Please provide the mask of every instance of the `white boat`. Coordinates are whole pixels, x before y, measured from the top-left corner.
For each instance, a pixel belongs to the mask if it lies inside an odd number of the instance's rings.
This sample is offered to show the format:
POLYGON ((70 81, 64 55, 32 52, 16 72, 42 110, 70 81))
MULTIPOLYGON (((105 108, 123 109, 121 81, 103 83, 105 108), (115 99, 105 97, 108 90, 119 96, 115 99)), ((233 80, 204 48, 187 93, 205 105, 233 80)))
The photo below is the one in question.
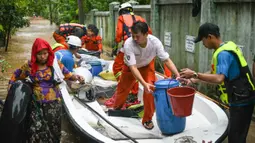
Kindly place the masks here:
MULTIPOLYGON (((155 113, 153 117, 153 122, 155 127, 151 130, 148 130, 143 127, 141 123, 141 119, 133 118, 122 117, 108 116, 104 109, 96 100, 91 102, 84 102, 77 97, 80 95, 72 95, 68 93, 65 82, 60 85, 63 96, 64 106, 72 124, 77 129, 84 135, 89 138, 97 142, 104 142, 108 143, 112 142, 121 143, 128 143, 133 142, 146 143, 150 142, 155 143, 187 143, 218 142, 222 142, 226 137, 227 130, 228 124, 228 118, 224 111, 216 104, 204 97, 201 93, 197 92, 195 95, 193 107, 192 114, 191 116, 186 117, 186 126, 184 131, 180 133, 168 136, 169 135, 163 135, 157 125, 156 117, 155 113)), ((140 85, 138 96, 142 98, 143 89, 140 85)), ((158 79, 164 79, 161 75, 157 74, 158 79)))

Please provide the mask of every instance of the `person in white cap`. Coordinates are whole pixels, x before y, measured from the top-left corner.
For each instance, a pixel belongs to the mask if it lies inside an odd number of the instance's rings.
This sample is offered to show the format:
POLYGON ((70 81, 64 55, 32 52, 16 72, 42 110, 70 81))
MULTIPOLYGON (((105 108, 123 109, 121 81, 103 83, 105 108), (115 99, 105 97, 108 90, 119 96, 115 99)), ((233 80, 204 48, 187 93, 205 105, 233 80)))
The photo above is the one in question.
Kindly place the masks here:
POLYGON ((77 54, 77 52, 81 47, 82 43, 80 38, 76 36, 70 35, 72 36, 68 36, 66 40, 69 48, 67 49, 63 49, 56 52, 55 54, 58 60, 62 63, 63 63, 66 68, 71 72, 73 72, 73 68, 75 67, 75 62, 73 58, 73 55, 77 54))

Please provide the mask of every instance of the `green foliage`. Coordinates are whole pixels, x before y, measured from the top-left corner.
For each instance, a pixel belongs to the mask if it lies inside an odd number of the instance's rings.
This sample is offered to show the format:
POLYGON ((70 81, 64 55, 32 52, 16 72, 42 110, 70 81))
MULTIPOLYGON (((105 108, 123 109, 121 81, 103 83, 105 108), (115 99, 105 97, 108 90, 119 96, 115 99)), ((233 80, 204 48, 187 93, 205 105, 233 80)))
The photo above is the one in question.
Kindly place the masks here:
POLYGON ((29 21, 28 20, 24 18, 26 13, 25 12, 26 8, 21 5, 20 5, 17 3, 8 2, 6 3, 0 3, 0 23, 3 27, 4 31, 11 27, 12 28, 20 28, 24 26, 28 25, 29 21))
POLYGON ((0 60, 0 65, 1 71, 2 73, 6 72, 7 69, 11 67, 11 65, 4 59, 2 60, 0 60))
POLYGON ((46 0, 45 1, 41 0, 27 0, 28 2, 26 6, 28 7, 27 15, 33 16, 31 15, 35 14, 37 16, 44 16, 42 17, 46 16, 48 9, 47 11, 47 6, 46 2, 47 4, 46 0))
POLYGON ((0 23, 0 32, 3 31, 3 27, 0 23))
MULTIPOLYGON (((88 12, 93 9, 98 9, 100 11, 105 11, 109 10, 109 4, 112 2, 118 2, 122 3, 130 1, 128 0, 84 0, 84 8, 85 12, 88 12)), ((150 4, 150 0, 137 0, 135 1, 140 2, 138 3, 142 5, 146 4, 150 4)))
MULTIPOLYGON (((58 25, 62 23, 68 23, 72 21, 78 21, 78 5, 77 0, 46 0, 50 2, 47 3, 47 13, 44 17, 48 18, 50 14, 49 7, 51 6, 52 8, 52 12, 51 10, 52 16, 52 21, 58 25)), ((40 0, 42 1, 44 0, 40 0)))
POLYGON ((97 9, 101 11, 105 11, 109 9, 109 3, 113 2, 114 1, 118 1, 116 0, 84 0, 85 8, 84 7, 85 12, 88 12, 93 9, 97 9))
MULTIPOLYGON (((35 15, 37 16, 41 16, 49 19, 51 15, 52 17, 52 21, 58 25, 62 23, 74 22, 78 22, 79 17, 78 16, 78 1, 76 0, 1 0, 0 3, 0 25, 2 25, 2 27, 0 27, 0 31, 4 31, 5 36, 9 29, 11 32, 13 28, 20 28, 24 26, 28 26, 29 24, 29 20, 24 18, 26 16, 31 16, 35 15)), ((130 0, 82 0, 83 2, 84 13, 86 13, 93 9, 97 9, 100 11, 105 11, 109 10, 109 3, 116 1, 123 3, 128 1, 130 0)), ((136 0, 141 4, 149 4, 151 0, 136 0)))
MULTIPOLYGON (((8 0, 2 0, 0 3, 0 25, 2 25, 3 40, 7 39, 7 37, 10 37, 11 31, 16 28, 20 28, 24 26, 28 26, 29 24, 29 20, 24 18, 26 14, 27 10, 26 3, 27 5, 27 1, 25 0, 21 1, 17 0, 6 1, 8 0)), ((6 44, 6 51, 8 43, 4 43, 6 44)))

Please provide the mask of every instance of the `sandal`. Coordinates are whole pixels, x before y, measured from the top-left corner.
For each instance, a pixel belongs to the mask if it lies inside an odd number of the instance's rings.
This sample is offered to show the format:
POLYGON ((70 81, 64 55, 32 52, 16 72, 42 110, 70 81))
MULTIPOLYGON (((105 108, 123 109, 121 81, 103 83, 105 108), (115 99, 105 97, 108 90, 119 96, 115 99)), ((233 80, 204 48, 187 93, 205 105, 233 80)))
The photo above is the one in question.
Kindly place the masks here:
POLYGON ((144 121, 143 125, 146 129, 150 130, 154 128, 153 122, 150 120, 145 122, 144 121))

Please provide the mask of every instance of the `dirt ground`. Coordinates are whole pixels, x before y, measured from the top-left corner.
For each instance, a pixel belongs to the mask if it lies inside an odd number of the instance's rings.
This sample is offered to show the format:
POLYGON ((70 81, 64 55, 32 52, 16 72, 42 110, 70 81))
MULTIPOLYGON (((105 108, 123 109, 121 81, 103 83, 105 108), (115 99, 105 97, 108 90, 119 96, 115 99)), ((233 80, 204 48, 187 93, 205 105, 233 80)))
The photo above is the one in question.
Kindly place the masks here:
MULTIPOLYGON (((8 49, 8 52, 4 52, 4 48, 0 48, 0 59, 2 58, 6 59, 6 61, 12 66, 3 74, 3 78, 0 79, 0 98, 5 98, 7 94, 7 89, 8 79, 10 78, 11 74, 14 70, 22 65, 26 60, 30 59, 31 53, 32 44, 36 38, 42 38, 49 42, 52 46, 53 45, 55 41, 53 37, 52 38, 52 34, 56 27, 55 25, 50 25, 50 21, 38 18, 36 19, 31 19, 31 23, 30 27, 23 28, 18 30, 15 35, 11 37, 8 49)), ((64 114, 63 123, 62 138, 62 142, 67 143, 87 142, 86 139, 82 139, 75 131, 72 127, 68 121, 68 120, 64 114)), ((251 143, 255 142, 255 123, 252 121, 250 128, 249 134, 247 138, 247 143, 251 143)), ((103 55, 104 59, 108 57, 110 52, 108 47, 104 46, 104 50, 108 52, 108 54, 103 55)))

